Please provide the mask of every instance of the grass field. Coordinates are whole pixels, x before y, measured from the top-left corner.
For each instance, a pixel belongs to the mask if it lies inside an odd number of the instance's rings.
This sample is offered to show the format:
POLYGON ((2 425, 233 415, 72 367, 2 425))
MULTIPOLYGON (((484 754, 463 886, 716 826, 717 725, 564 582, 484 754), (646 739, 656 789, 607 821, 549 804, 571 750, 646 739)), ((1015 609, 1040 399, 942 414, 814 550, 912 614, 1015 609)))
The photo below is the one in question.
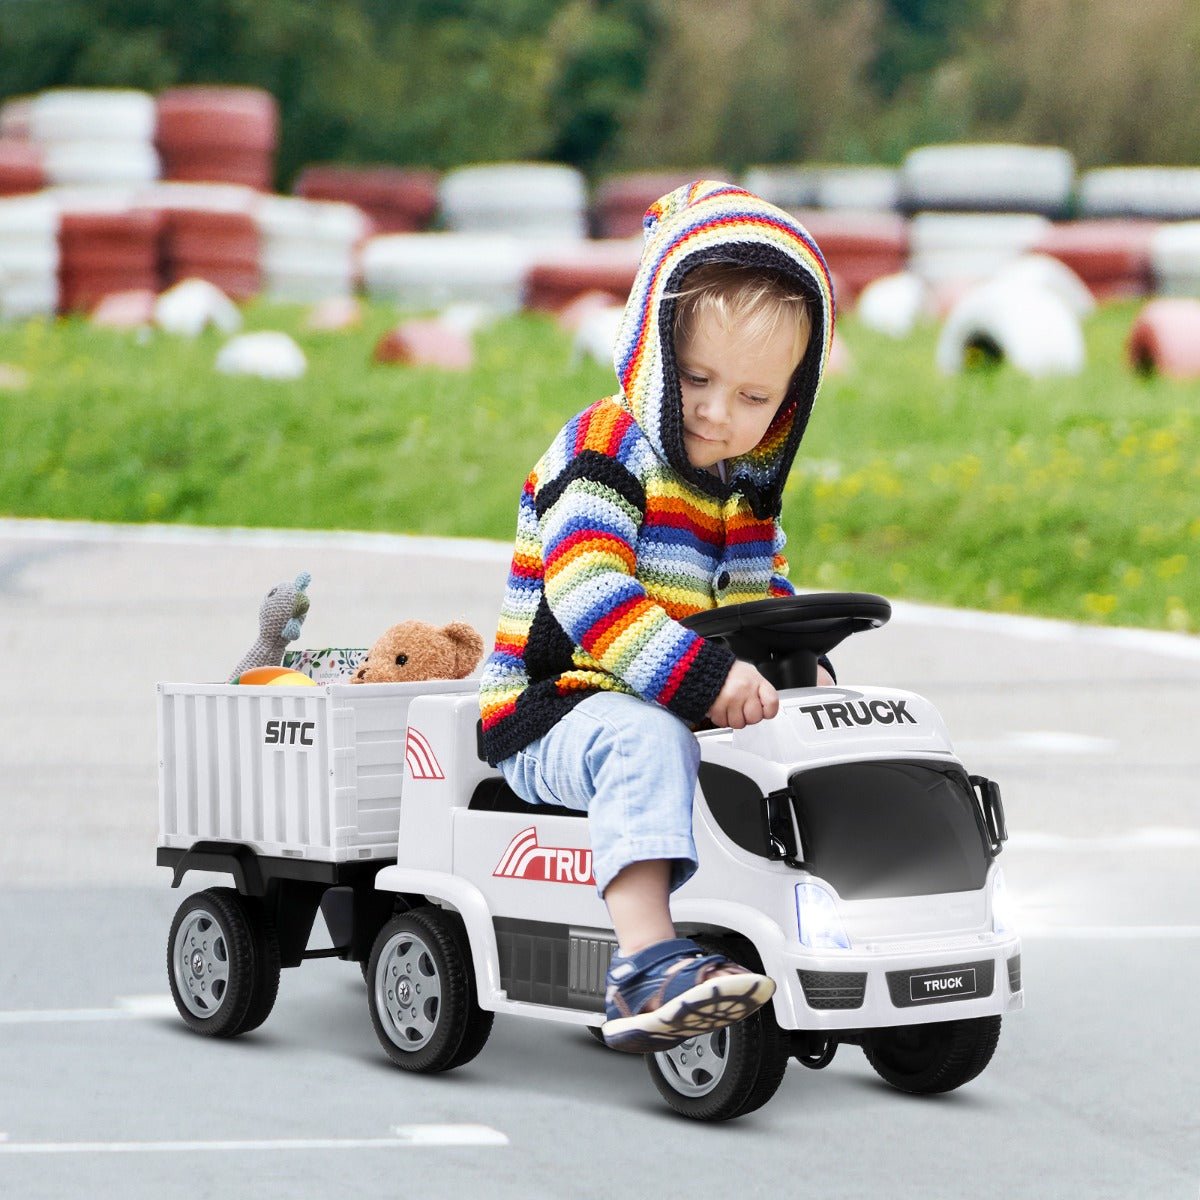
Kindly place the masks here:
MULTIPOLYGON (((546 317, 515 316, 479 334, 477 366, 464 374, 371 365, 370 349, 397 314, 374 306, 360 329, 347 334, 302 334, 299 308, 257 305, 246 310, 247 328, 283 328, 298 338, 309 359, 309 373, 298 383, 275 383, 219 376, 211 367, 222 338, 214 334, 194 340, 96 330, 79 320, 0 327, 0 360, 29 374, 28 388, 0 391, 0 512, 9 515, 143 522, 356 529, 511 539, 520 481, 568 415, 614 387, 611 369, 572 359, 570 340, 546 317)), ((804 586, 881 592, 892 597, 1180 630, 1200 629, 1200 385, 1137 377, 1123 364, 1123 341, 1136 307, 1110 306, 1088 322, 1089 367, 1079 378, 1032 383, 1002 366, 946 380, 933 370, 934 329, 897 344, 846 319, 841 326, 854 368, 826 384, 788 486, 784 514, 794 581, 804 586)))

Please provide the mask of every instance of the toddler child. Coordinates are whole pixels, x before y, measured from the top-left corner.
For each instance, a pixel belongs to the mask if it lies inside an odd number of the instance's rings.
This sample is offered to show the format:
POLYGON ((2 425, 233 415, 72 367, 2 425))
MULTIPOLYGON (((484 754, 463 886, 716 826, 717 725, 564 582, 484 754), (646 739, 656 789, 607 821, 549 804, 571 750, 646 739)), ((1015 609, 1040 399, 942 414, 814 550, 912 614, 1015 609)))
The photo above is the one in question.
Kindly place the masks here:
POLYGON ((645 214, 645 246, 614 353, 620 390, 569 420, 526 479, 519 506, 515 549, 495 643, 480 680, 484 750, 515 792, 527 802, 587 810, 596 882, 619 941, 608 972, 604 1037, 609 1046, 638 1053, 660 1050, 749 1016, 772 997, 775 982, 675 935, 668 898, 697 868, 691 815, 701 753, 692 729, 705 719, 739 729, 777 714, 778 693, 754 667, 682 626, 681 618, 716 606, 791 594, 779 517, 785 480, 812 409, 832 336, 833 300, 827 267, 811 236, 789 215, 738 187, 702 180, 663 196, 645 214))

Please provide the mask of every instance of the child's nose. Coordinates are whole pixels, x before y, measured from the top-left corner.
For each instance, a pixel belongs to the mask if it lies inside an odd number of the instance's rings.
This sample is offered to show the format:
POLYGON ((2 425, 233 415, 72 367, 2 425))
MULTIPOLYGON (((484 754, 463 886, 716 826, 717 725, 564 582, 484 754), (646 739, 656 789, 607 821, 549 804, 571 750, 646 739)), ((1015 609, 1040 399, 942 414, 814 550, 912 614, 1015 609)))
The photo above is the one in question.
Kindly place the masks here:
POLYGON ((714 424, 724 424, 728 418, 729 410, 729 399, 714 390, 706 395, 700 404, 701 415, 707 420, 714 424))

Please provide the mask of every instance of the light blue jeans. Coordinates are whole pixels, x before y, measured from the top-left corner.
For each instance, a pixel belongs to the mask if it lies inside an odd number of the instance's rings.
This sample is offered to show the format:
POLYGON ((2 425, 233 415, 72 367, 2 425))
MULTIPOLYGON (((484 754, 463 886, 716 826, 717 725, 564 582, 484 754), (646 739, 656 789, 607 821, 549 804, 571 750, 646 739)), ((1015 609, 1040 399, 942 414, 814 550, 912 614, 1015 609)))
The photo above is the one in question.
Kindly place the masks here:
POLYGON ((591 695, 578 704, 547 733, 498 765, 510 788, 527 802, 587 811, 592 846, 594 876, 601 897, 610 881, 625 867, 638 861, 671 860, 671 890, 679 888, 696 871, 697 861, 692 831, 692 808, 700 759, 699 743, 686 724, 667 710, 626 694, 605 692, 591 695))

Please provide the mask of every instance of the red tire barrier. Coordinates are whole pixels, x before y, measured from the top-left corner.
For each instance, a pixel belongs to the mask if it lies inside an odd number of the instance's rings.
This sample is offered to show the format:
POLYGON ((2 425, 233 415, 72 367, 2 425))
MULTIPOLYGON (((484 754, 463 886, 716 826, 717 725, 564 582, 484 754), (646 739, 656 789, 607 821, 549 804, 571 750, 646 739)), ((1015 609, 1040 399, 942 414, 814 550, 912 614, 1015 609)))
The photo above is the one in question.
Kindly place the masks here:
POLYGON ((162 270, 164 287, 188 278, 204 279, 218 287, 229 297, 238 301, 246 300, 261 291, 260 238, 255 219, 248 213, 185 209, 166 210, 162 243, 162 270))
POLYGON ((624 174, 611 177, 601 182, 595 193, 592 208, 592 224, 596 236, 607 238, 631 237, 642 234, 644 213, 651 203, 678 187, 699 179, 729 179, 729 173, 721 169, 709 167, 695 170, 624 174))
POLYGON ((438 173, 432 170, 319 164, 306 167, 299 176, 294 187, 295 194, 308 199, 340 201, 354 204, 369 216, 377 233, 421 232, 429 227, 437 210, 438 173))
POLYGON ((35 192, 45 187, 47 183, 41 149, 34 144, 13 139, 0 139, 0 195, 10 195, 35 192))
POLYGON ((435 367, 452 370, 466 370, 472 366, 474 359, 473 345, 469 336, 461 331, 436 320, 407 321, 383 335, 375 347, 373 359, 376 363, 435 367))
POLYGON ((795 215, 817 242, 831 271, 839 282, 838 303, 849 304, 870 282, 905 270, 909 246, 907 224, 900 215, 885 213, 859 213, 844 211, 800 210, 795 215))
POLYGON ((142 291, 157 292, 159 284, 159 240, 163 222, 160 214, 152 211, 136 210, 116 213, 63 213, 59 235, 59 312, 91 310, 106 296, 119 292, 142 291))
POLYGON ((1151 221, 1114 219, 1110 220, 1082 220, 1055 224, 1032 248, 1033 252, 1052 256, 1071 268, 1083 281, 1098 300, 1144 296, 1152 290, 1151 243, 1157 224, 1151 221))
POLYGON ((580 296, 589 292, 609 293, 623 304, 631 289, 637 268, 629 269, 614 265, 590 264, 552 264, 546 263, 533 266, 526 277, 524 303, 527 308, 555 313, 559 312, 580 296))
POLYGON ((1187 298, 1163 298, 1150 301, 1141 310, 1132 326, 1127 345, 1128 357, 1134 368, 1145 373, 1155 373, 1177 379, 1190 380, 1200 378, 1200 300, 1187 298))
POLYGON ((274 172, 274 156, 279 136, 279 109, 271 94, 256 88, 198 86, 169 89, 158 95, 156 145, 161 158, 164 179, 241 183, 264 191, 270 188, 274 172))

